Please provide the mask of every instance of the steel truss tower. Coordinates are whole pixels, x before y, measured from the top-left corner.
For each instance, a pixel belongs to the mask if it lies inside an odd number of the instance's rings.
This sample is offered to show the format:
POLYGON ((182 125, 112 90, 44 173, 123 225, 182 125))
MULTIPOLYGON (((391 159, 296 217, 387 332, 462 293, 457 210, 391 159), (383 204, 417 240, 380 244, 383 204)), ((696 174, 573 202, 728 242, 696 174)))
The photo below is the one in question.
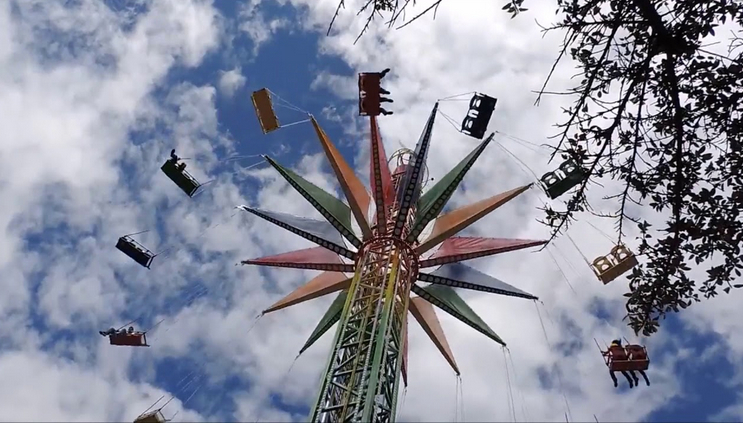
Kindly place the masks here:
POLYGON ((326 423, 345 422, 394 422, 400 375, 407 385, 408 311, 415 318, 457 374, 459 370, 433 307, 441 309, 502 345, 503 341, 464 301, 453 288, 461 288, 529 299, 537 297, 464 265, 460 261, 541 245, 546 241, 453 236, 526 190, 530 185, 520 187, 440 215, 445 205, 465 175, 492 139, 492 134, 425 193, 421 195, 428 177, 426 163, 438 106, 434 107, 414 151, 402 150, 395 153, 388 164, 375 116, 370 118, 371 196, 313 117, 315 130, 347 200, 347 204, 267 157, 270 164, 324 217, 325 222, 240 206, 247 211, 315 243, 317 247, 241 262, 245 264, 319 270, 323 272, 263 312, 270 312, 334 292, 340 292, 300 352, 304 351, 335 324, 339 323, 315 404, 311 410, 310 421, 326 423), (431 233, 422 241, 418 238, 433 220, 431 233), (352 217, 361 230, 360 238, 352 228, 352 217), (370 220, 367 215, 372 203, 377 211, 370 220), (437 246, 438 250, 424 259, 420 256, 437 246), (419 270, 440 265, 434 272, 424 273, 419 270), (346 246, 346 242, 355 247, 354 252, 346 246))
MULTIPOLYGON (((389 206, 387 215, 391 218, 386 225, 372 227, 373 236, 361 249, 356 271, 342 315, 342 319, 337 332, 333 350, 311 421, 316 422, 361 421, 392 422, 397 395, 398 379, 402 365, 402 341, 405 337, 405 317, 407 313, 411 286, 418 271, 418 261, 414 249, 400 237, 385 235, 393 232, 395 220, 402 210, 397 200, 389 206)), ((397 172, 392 176, 393 188, 399 190, 413 151, 402 151, 398 155, 397 172)), ((410 206, 405 220, 404 233, 409 232, 416 208, 410 206)))

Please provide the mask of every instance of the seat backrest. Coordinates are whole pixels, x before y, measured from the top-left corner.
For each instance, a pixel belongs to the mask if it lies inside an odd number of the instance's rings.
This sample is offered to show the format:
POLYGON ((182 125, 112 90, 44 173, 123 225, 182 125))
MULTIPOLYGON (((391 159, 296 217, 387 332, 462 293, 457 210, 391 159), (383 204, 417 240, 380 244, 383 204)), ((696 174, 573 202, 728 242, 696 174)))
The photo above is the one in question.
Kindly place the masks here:
POLYGON ((612 268, 614 265, 609 259, 607 256, 601 256, 596 258, 593 262, 593 266, 599 273, 603 273, 612 268))
POLYGON ((620 346, 616 345, 613 345, 609 347, 609 349, 610 357, 614 360, 627 360, 628 358, 624 348, 620 346))
POLYGON ((467 116, 463 119, 462 126, 462 130, 471 130, 474 126, 476 119, 472 117, 468 116, 467 116))
POLYGON ((616 245, 611 251, 611 255, 615 258, 617 262, 620 262, 630 257, 632 254, 625 246, 620 244, 621 245, 616 245))
POLYGON ((378 96, 375 98, 371 96, 366 96, 360 99, 359 104, 359 113, 371 116, 376 116, 380 114, 380 104, 378 96))
POLYGON ((631 360, 647 360, 647 354, 643 346, 634 344, 626 346, 626 351, 631 360))
POLYGON ((477 93, 473 95, 470 101, 469 108, 472 109, 476 109, 479 111, 487 111, 488 114, 491 114, 496 104, 497 99, 484 94, 477 93))
POLYGON ((482 98, 483 97, 478 94, 476 94, 471 98, 469 106, 470 109, 476 109, 480 107, 482 103, 482 98))
POLYGON ((559 166, 560 170, 565 173, 566 176, 576 173, 579 169, 576 163, 572 160, 568 160, 564 162, 559 166))
POLYGON ((380 75, 377 73, 359 73, 359 89, 373 95, 375 94, 378 95, 380 87, 380 75))
POLYGON ((549 187, 560 181, 560 178, 553 172, 547 172, 539 179, 548 187, 549 187))

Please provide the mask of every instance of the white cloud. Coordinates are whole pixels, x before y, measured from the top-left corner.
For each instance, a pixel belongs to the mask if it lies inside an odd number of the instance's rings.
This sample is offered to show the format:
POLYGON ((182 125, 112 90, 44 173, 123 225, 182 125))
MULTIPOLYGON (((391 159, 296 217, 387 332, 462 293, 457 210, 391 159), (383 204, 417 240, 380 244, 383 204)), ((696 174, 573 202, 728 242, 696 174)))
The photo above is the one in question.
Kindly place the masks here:
POLYGON ((241 4, 239 14, 240 22, 239 29, 248 35, 253 45, 252 55, 256 56, 263 44, 267 42, 276 32, 289 26, 290 21, 284 17, 277 17, 267 16, 261 9, 262 0, 248 0, 241 4))
MULTIPOLYGON (((230 37, 210 1, 149 1, 144 16, 116 15, 100 1, 70 8, 42 0, 18 5, 22 19, 17 19, 8 3, 0 3, 0 185, 0 217, 0 269, 4 296, 0 297, 0 333, 8 341, 0 356, 0 373, 20 382, 0 392, 0 405, 15 420, 131 420, 162 395, 179 394, 165 415, 199 403, 208 417, 244 420, 304 419, 268 404, 270 393, 295 407, 306 407, 312 400, 332 337, 329 333, 287 369, 331 300, 330 296, 264 316, 252 327, 253 316, 318 272, 234 266, 240 260, 307 247, 310 243, 232 207, 240 203, 310 217, 320 216, 271 169, 264 166, 244 174, 236 162, 219 161, 236 149, 217 121, 214 87, 183 81, 165 87, 164 80, 174 68, 196 66, 230 37), (155 373, 166 360, 188 359, 216 395, 183 405, 189 394, 155 387, 155 373), (172 147, 189 160, 187 169, 202 182, 214 180, 200 195, 188 200, 158 169, 172 147), (149 336, 153 349, 112 348, 95 332, 133 320, 143 328, 167 317, 149 336), (146 246, 164 253, 145 271, 112 247, 118 236, 147 229, 152 231, 135 236, 146 246), (228 392, 218 389, 237 376, 247 388, 228 392), (213 406, 226 403, 236 410, 231 417, 213 406)), ((412 147, 436 98, 476 89, 500 97, 492 127, 540 143, 552 130, 549 125, 558 120, 561 99, 546 99, 538 109, 529 107, 556 52, 557 37, 543 39, 530 19, 509 20, 499 7, 472 3, 441 11, 435 23, 424 19, 397 33, 377 26, 355 46, 351 45, 360 27, 350 1, 332 36, 321 40, 322 54, 337 55, 357 71, 393 68, 385 82, 394 99, 395 116, 380 119, 388 155, 401 144, 412 147)), ((623 280, 602 287, 568 241, 557 243, 574 267, 563 265, 577 293, 560 280, 560 272, 544 253, 518 252, 472 263, 477 267, 542 297, 550 313, 541 315, 553 346, 564 340, 572 345, 569 355, 549 349, 533 305, 523 300, 463 293, 473 306, 509 344, 518 377, 510 374, 520 415, 522 392, 530 420, 562 421, 563 397, 554 377, 544 383, 544 372, 560 370, 574 420, 640 419, 681 391, 672 369, 686 353, 666 354, 653 362, 652 387, 617 396, 590 338, 605 339, 628 332, 621 322, 623 280), (606 301, 614 319, 610 324, 591 313, 597 300, 606 301)), ((507 389, 502 354, 494 343, 439 312, 463 375, 467 421, 507 420, 507 389)), ((410 384, 400 420, 437 420, 453 414, 455 381, 449 368, 415 322, 411 321, 410 384)), ((473 169, 453 202, 463 204, 527 182, 532 178, 493 144, 473 169)), ((544 228, 533 222, 542 197, 534 190, 472 228, 481 235, 536 238, 545 236, 544 228)), ((476 142, 453 132, 443 120, 437 124, 429 164, 432 176, 439 178, 473 148, 476 142)), ((258 10, 258 1, 248 1, 239 18, 257 48, 287 22, 258 10)), ((295 166, 297 172, 329 191, 339 192, 318 147, 295 166)), ((305 27, 324 31, 337 1, 295 2, 306 15, 305 27)), ((718 322, 714 330, 734 339, 736 326, 716 320, 721 313, 735 314, 734 302, 718 309, 707 305, 693 308, 702 322, 718 322)), ((355 98, 353 75, 328 74, 315 82, 346 99, 355 98)), ((611 244, 584 225, 573 229, 581 248, 594 254, 607 251, 611 244)), ((503 141, 539 174, 549 169, 543 154, 503 141)), ((350 134, 358 164, 368 162, 368 149, 356 123, 350 134)), ((651 354, 672 342, 663 331, 650 341, 651 354)), ((356 113, 339 103, 326 114, 343 119, 356 113)), ((445 113, 460 117, 461 103, 449 102, 441 105, 445 113)), ((184 409, 177 418, 192 421, 205 417, 184 409)), ((530 8, 542 22, 553 18, 540 7, 530 8)), ((564 66, 557 74, 556 84, 567 84, 564 66)))
MULTIPOLYGON (((126 287, 132 280, 121 281, 115 272, 132 265, 112 248, 117 237, 152 220, 150 208, 132 206, 136 193, 128 192, 127 178, 138 173, 142 158, 162 157, 166 148, 149 141, 131 142, 130 131, 147 130, 164 110, 152 93, 174 66, 194 67, 217 45, 216 11, 205 1, 162 1, 150 3, 148 11, 127 28, 128 18, 115 14, 101 2, 83 2, 76 6, 59 2, 34 1, 0 4, 2 40, 0 47, 0 100, 4 104, 0 124, 3 128, 0 144, 0 194, 6 199, 0 212, 0 269, 3 273, 2 334, 9 341, 0 360, 0 369, 18 382, 2 395, 10 420, 130 420, 150 405, 157 390, 148 384, 129 382, 126 374, 133 351, 111 349, 96 332, 120 320, 120 314, 131 308, 129 300, 138 294, 126 287), (42 345, 57 357, 37 350, 42 345), (131 167, 126 172, 118 166, 123 163, 131 167), (69 383, 79 387, 70 392, 69 383)), ((182 135, 203 136, 208 122, 201 121, 182 135)), ((183 412, 188 420, 198 418, 193 412, 183 412)), ((175 116, 176 121, 194 120, 188 116, 175 116)), ((176 399, 169 408, 177 411, 180 406, 176 399)), ((197 114, 203 121, 210 115, 197 114)))
POLYGON ((218 86, 221 92, 228 97, 233 97, 234 93, 245 85, 246 79, 241 73, 241 69, 239 67, 228 71, 221 71, 218 83, 218 86))

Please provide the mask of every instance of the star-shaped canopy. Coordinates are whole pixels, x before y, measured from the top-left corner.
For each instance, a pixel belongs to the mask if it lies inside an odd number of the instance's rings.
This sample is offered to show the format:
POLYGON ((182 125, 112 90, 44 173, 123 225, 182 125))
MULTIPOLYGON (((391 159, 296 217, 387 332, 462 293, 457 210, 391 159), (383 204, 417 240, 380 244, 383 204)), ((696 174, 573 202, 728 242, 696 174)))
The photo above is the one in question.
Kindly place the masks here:
MULTIPOLYGON (((326 220, 310 219, 243 206, 241 208, 312 242, 319 246, 241 262, 247 264, 324 271, 264 311, 264 314, 335 292, 337 296, 299 353, 307 349, 340 319, 352 278, 345 274, 355 272, 355 264, 341 260, 341 256, 355 262, 362 243, 372 238, 376 228, 380 233, 391 226, 392 236, 402 237, 404 222, 410 208, 415 206, 415 220, 405 238, 419 256, 439 246, 433 254, 419 261, 420 269, 441 266, 431 272, 419 272, 411 289, 410 312, 457 374, 459 370, 434 309, 434 305, 503 346, 505 343, 466 303, 455 291, 460 288, 535 300, 535 296, 461 263, 463 261, 545 244, 547 241, 455 236, 469 226, 528 189, 531 185, 521 186, 443 214, 442 210, 466 174, 493 138, 492 134, 425 193, 421 193, 421 182, 438 107, 438 102, 431 113, 408 166, 398 193, 394 192, 392 178, 376 118, 370 117, 370 167, 371 195, 312 116, 311 122, 348 203, 344 202, 266 156, 267 160, 326 220), (397 199, 401 209, 396 216, 387 216, 388 206, 397 199), (372 221, 367 220, 367 211, 373 201, 377 211, 372 221), (430 234, 424 239, 418 239, 430 221, 434 221, 430 234), (353 231, 352 218, 358 223, 361 235, 353 231), (354 250, 347 249, 343 239, 353 246, 354 250)), ((407 385, 407 329, 403 347, 403 379, 407 385)))

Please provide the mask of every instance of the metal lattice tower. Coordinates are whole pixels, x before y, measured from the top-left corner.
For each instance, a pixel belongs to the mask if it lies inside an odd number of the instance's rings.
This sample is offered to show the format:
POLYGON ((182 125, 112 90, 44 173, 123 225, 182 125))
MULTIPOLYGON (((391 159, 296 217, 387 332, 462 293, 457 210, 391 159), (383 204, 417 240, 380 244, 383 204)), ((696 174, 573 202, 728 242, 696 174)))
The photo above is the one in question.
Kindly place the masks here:
POLYGON ((264 311, 268 313, 334 292, 337 296, 301 350, 300 355, 335 324, 339 323, 316 401, 310 413, 310 421, 326 423, 343 422, 394 422, 400 375, 407 386, 408 312, 419 323, 458 376, 459 370, 433 307, 437 307, 504 346, 504 342, 455 292, 454 287, 529 299, 536 297, 506 283, 464 265, 460 261, 541 245, 546 241, 454 236, 459 232, 528 189, 530 185, 519 187, 443 214, 442 210, 462 179, 493 138, 492 134, 425 193, 421 193, 428 179, 427 157, 438 107, 438 102, 431 113, 414 151, 404 149, 395 153, 388 164, 375 116, 370 118, 370 169, 371 195, 315 120, 310 119, 348 203, 342 201, 267 157, 268 162, 326 219, 321 221, 241 206, 245 210, 318 245, 311 248, 241 262, 245 264, 291 268, 321 270, 320 274, 264 311), (357 235, 352 228, 351 219, 356 219, 362 233, 357 235), (423 240, 418 239, 432 221, 431 233, 423 240), (371 221, 366 217, 372 204, 376 211, 371 221), (438 246, 437 250, 425 259, 420 256, 438 246), (427 273, 420 270, 436 266, 436 271, 427 273), (345 242, 350 243, 357 251, 346 248, 345 242), (354 262, 343 262, 342 256, 354 262))
MULTIPOLYGON (((411 286, 418 269, 417 257, 411 245, 404 242, 401 237, 385 236, 393 231, 395 220, 400 212, 400 204, 396 201, 389 206, 387 216, 391 216, 386 225, 372 227, 374 237, 362 247, 355 275, 336 336, 330 360, 311 419, 314 422, 333 422, 362 421, 387 422, 392 421, 397 397, 398 379, 402 364, 402 341, 405 329, 404 320, 407 313, 411 286)), ((403 178, 413 152, 408 150, 397 153, 398 165, 391 179, 396 193, 401 187, 403 178)), ((410 207, 405 222, 404 233, 408 232, 413 222, 415 207, 410 207)))

